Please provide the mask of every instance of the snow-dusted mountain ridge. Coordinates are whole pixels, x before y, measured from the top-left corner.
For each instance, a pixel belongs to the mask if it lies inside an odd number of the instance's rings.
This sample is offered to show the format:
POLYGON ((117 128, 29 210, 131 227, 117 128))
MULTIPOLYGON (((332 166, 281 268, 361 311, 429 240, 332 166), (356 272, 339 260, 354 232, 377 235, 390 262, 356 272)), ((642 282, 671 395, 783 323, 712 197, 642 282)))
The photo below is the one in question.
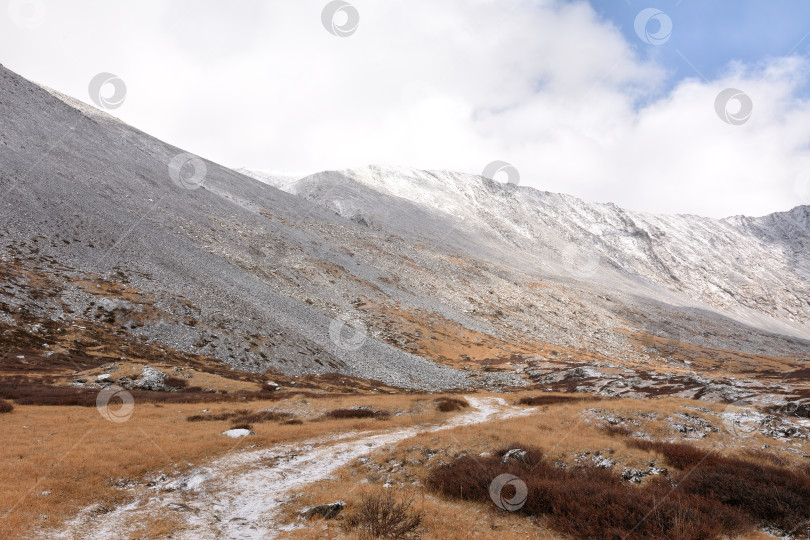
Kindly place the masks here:
MULTIPOLYGON (((338 373, 421 390, 480 387, 493 389, 525 384, 569 383, 544 370, 574 370, 573 363, 633 370, 646 386, 652 367, 710 373, 722 364, 747 377, 758 367, 772 373, 805 368, 808 352, 807 208, 761 218, 706 219, 689 216, 651 216, 464 174, 381 167, 318 174, 298 179, 265 172, 262 182, 205 159, 199 184, 189 186, 172 166, 188 154, 87 105, 34 84, 0 66, 0 209, 0 339, 69 356, 130 354, 118 345, 148 343, 151 351, 191 354, 249 371, 272 371, 287 375, 338 373)), ((707 384, 684 379, 681 390, 696 393, 707 384)))
POLYGON ((343 216, 370 226, 412 234, 494 257, 503 264, 624 288, 640 289, 672 303, 713 307, 749 324, 801 336, 810 336, 810 209, 807 205, 759 218, 739 216, 719 220, 690 215, 655 215, 625 210, 613 204, 590 203, 571 196, 494 182, 480 176, 446 171, 423 171, 402 167, 372 166, 365 168, 319 173, 282 186, 286 191, 317 202, 343 216), (404 201, 431 217, 401 211, 404 201))

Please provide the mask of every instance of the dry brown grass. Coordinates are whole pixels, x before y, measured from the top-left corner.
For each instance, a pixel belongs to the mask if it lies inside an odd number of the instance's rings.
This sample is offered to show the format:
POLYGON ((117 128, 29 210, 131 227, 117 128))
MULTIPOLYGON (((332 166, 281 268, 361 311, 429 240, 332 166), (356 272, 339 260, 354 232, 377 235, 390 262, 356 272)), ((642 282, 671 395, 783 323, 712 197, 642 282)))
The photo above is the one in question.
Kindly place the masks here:
POLYGON ((517 476, 527 487, 528 496, 519 510, 521 515, 546 518, 560 534, 581 538, 607 539, 618 538, 670 538, 674 540, 717 539, 749 530, 752 526, 746 516, 712 499, 682 492, 672 493, 667 481, 659 478, 640 487, 625 482, 613 472, 592 466, 561 468, 546 460, 541 449, 522 444, 517 446, 529 455, 524 461, 502 462, 501 458, 509 449, 505 447, 491 456, 481 457, 462 456, 449 464, 433 467, 427 481, 430 489, 446 497, 473 501, 485 506, 491 505, 489 489, 493 479, 504 473, 517 476))
MULTIPOLYGON (((177 474, 226 452, 249 445, 258 447, 304 440, 336 432, 388 429, 443 421, 447 415, 436 410, 436 396, 385 395, 371 396, 348 395, 319 398, 300 395, 273 402, 195 404, 137 404, 132 419, 119 425, 103 419, 94 408, 72 407, 18 406, 3 418, 4 435, 0 453, 0 537, 19 536, 56 526, 84 506, 96 502, 109 509, 125 501, 126 493, 114 486, 129 482, 142 482, 160 473, 177 474), (329 411, 363 406, 391 414, 385 421, 373 418, 323 419, 329 411), (256 435, 234 441, 221 436, 235 421, 250 419, 256 435), (289 425, 278 421, 292 414, 301 424, 289 425), (187 417, 204 416, 206 421, 188 422, 187 417), (266 414, 273 422, 254 421, 266 414)), ((341 470, 336 478, 307 487, 289 509, 288 520, 296 521, 296 512, 307 506, 332 502, 337 492, 348 504, 346 516, 357 510, 364 496, 387 482, 402 491, 402 496, 414 500, 414 509, 424 511, 423 529, 425 538, 555 538, 544 518, 531 520, 466 501, 447 500, 423 490, 430 468, 466 455, 475 456, 521 441, 543 448, 549 461, 569 463, 597 453, 616 462, 613 470, 629 467, 645 468, 651 461, 663 466, 663 457, 655 448, 639 449, 624 432, 606 432, 608 425, 586 409, 623 419, 619 425, 642 430, 654 439, 682 437, 671 424, 675 413, 684 412, 718 424, 711 412, 724 407, 681 399, 577 401, 578 395, 549 393, 549 403, 526 417, 423 434, 372 454, 366 464, 358 461, 341 470)), ((722 431, 689 443, 706 448, 719 446, 761 462, 798 467, 801 458, 785 450, 786 444, 756 434, 740 440, 722 431), (767 452, 759 450, 766 442, 770 447, 767 452)), ((301 538, 352 538, 356 533, 343 530, 340 519, 330 522, 315 521, 290 536, 301 538)), ((143 524, 144 537, 169 535, 178 524, 157 522, 143 524)), ((512 396, 513 403, 537 394, 526 393, 512 396)), ((803 442, 799 449, 810 450, 810 444, 803 442)))
POLYGON ((144 366, 149 366, 167 373, 174 383, 167 381, 169 385, 179 388, 196 387, 206 390, 233 392, 245 391, 254 392, 263 388, 263 381, 258 378, 244 380, 228 377, 225 373, 208 371, 199 368, 174 366, 160 363, 119 361, 107 364, 115 367, 114 371, 110 371, 101 367, 83 371, 70 377, 85 379, 92 382, 98 376, 107 372, 117 380, 125 377, 136 381, 140 376, 144 366), (183 382, 186 386, 181 386, 183 382))
MULTIPOLYGON (((472 538, 485 540, 496 538, 500 540, 553 539, 561 538, 543 526, 542 519, 534 523, 520 516, 503 512, 496 513, 481 509, 479 505, 463 501, 449 501, 428 493, 421 486, 403 486, 395 489, 400 500, 413 500, 412 511, 421 512, 420 534, 422 538, 441 540, 466 540, 472 538)), ((340 497, 347 502, 347 509, 335 521, 315 520, 307 522, 305 528, 292 530, 283 538, 314 540, 324 538, 347 540, 363 540, 370 537, 361 535, 355 530, 348 529, 343 525, 351 515, 362 507, 363 501, 378 494, 381 488, 373 485, 327 481, 301 494, 296 501, 296 506, 306 507, 335 500, 334 494, 340 492, 340 497)))
POLYGON ((387 538, 404 540, 420 538, 419 532, 424 516, 424 511, 413 507, 413 499, 400 496, 395 496, 392 490, 379 489, 376 491, 363 496, 356 510, 352 513, 346 516, 345 523, 347 529, 353 531, 359 531, 361 536, 366 536, 372 538, 387 538))
MULTIPOLYGON (((615 462, 609 474, 619 475, 623 467, 645 469, 651 464, 672 468, 661 454, 652 449, 639 449, 625 433, 604 429, 613 425, 597 419, 588 409, 603 409, 606 415, 621 419, 628 432, 640 430, 655 439, 680 438, 699 448, 712 449, 720 446, 726 455, 743 456, 767 443, 770 447, 767 454, 755 451, 756 459, 769 462, 775 460, 797 469, 803 461, 801 457, 786 449, 793 444, 773 440, 756 433, 744 438, 735 437, 722 429, 703 438, 687 439, 675 429, 674 422, 683 422, 675 413, 687 413, 722 427, 719 419, 711 413, 723 411, 724 406, 674 398, 651 400, 624 400, 577 401, 577 395, 557 394, 563 401, 551 403, 525 417, 431 433, 424 433, 369 456, 367 463, 359 460, 340 470, 336 478, 315 484, 301 491, 287 515, 289 522, 297 521, 297 511, 310 506, 334 502, 337 492, 347 503, 346 516, 357 510, 366 493, 372 493, 385 483, 401 491, 405 498, 414 498, 416 507, 424 510, 423 537, 448 539, 485 538, 564 538, 552 530, 546 517, 532 518, 504 512, 491 505, 446 499, 428 492, 424 488, 431 468, 466 455, 490 454, 517 441, 541 447, 550 463, 588 464, 591 456, 598 454, 615 462)), ((341 528, 341 517, 334 521, 313 523, 291 534, 291 538, 356 538, 341 528)), ((745 538, 769 538, 767 534, 751 531, 745 538)), ((537 394, 524 393, 512 397, 514 402, 537 394)), ((810 451, 810 443, 804 441, 794 448, 810 451)), ((642 486, 656 479, 651 475, 642 486)))
POLYGON ((665 464, 674 469, 668 472, 668 480, 661 477, 650 480, 640 487, 624 481, 614 472, 588 464, 567 468, 558 467, 545 458, 543 450, 526 444, 511 444, 486 457, 460 456, 450 463, 432 467, 426 483, 432 490, 448 497, 473 501, 487 506, 491 503, 488 490, 492 479, 503 473, 515 475, 524 482, 530 495, 519 510, 522 515, 546 517, 561 534, 587 538, 668 538, 685 540, 733 537, 753 531, 758 524, 792 532, 803 539, 810 531, 810 476, 789 466, 765 465, 737 457, 728 457, 716 449, 699 449, 692 444, 642 440, 632 440, 630 445, 662 455, 665 464), (513 448, 521 448, 525 454, 521 459, 505 462, 500 458, 513 448))
MULTIPOLYGON (((2 419, 3 438, 0 444, 0 538, 36 536, 35 531, 54 527, 74 515, 81 508, 93 503, 109 508, 126 501, 127 494, 115 486, 133 482, 144 482, 160 473, 177 474, 230 451, 237 451, 247 445, 258 447, 297 441, 349 430, 387 429, 441 421, 444 417, 432 407, 429 399, 407 395, 345 396, 316 399, 299 395, 279 401, 259 401, 248 403, 166 404, 136 404, 132 415, 127 422, 115 423, 104 419, 94 407, 62 407, 19 405, 2 419), (253 426, 256 435, 235 440, 220 435, 231 426, 232 420, 246 414, 259 414, 267 408, 304 418, 302 423, 260 423, 253 426), (332 419, 313 421, 327 411, 357 405, 367 405, 393 414, 387 419, 332 419), (220 416, 222 420, 189 423, 187 417, 202 414, 220 416)), ((144 524, 152 537, 161 536, 154 527, 169 531, 170 524, 144 524)))
POLYGON ((516 355, 528 354, 537 351, 539 347, 524 339, 517 336, 509 340, 498 338, 469 329, 436 313, 387 305, 365 298, 356 308, 369 314, 385 328, 397 328, 397 339, 391 339, 390 344, 401 348, 403 338, 412 345, 407 350, 444 364, 459 367, 479 368, 483 365, 488 365, 504 363, 516 355))
POLYGON ((721 376, 728 376, 755 375, 760 377, 769 376, 780 379, 788 372, 806 367, 804 363, 798 358, 757 354, 697 345, 688 342, 664 338, 646 333, 638 333, 622 330, 634 345, 645 350, 654 349, 661 355, 681 361, 687 361, 691 363, 690 368, 705 373, 714 378, 721 376))
POLYGON ((103 279, 96 275, 88 275, 88 277, 83 279, 76 279, 70 280, 73 284, 85 292, 97 296, 119 299, 124 299, 134 304, 141 304, 150 305, 154 304, 154 299, 150 296, 144 295, 137 289, 128 285, 126 282, 109 279, 103 279))

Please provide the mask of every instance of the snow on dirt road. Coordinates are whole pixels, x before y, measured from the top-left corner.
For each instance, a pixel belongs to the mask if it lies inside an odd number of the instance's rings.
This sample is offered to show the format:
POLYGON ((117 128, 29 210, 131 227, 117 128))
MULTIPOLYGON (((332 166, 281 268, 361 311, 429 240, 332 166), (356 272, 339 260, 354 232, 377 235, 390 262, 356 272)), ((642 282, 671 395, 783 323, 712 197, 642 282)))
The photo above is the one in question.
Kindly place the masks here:
POLYGON ((90 507, 82 511, 57 538, 98 538, 127 537, 140 523, 168 514, 183 523, 174 537, 194 539, 225 538, 254 539, 275 537, 283 531, 278 521, 280 508, 296 490, 329 477, 339 468, 382 447, 413 437, 419 434, 530 414, 533 410, 509 406, 503 398, 466 397, 472 408, 437 426, 400 428, 381 432, 351 432, 294 444, 232 453, 197 468, 187 475, 167 480, 148 490, 142 488, 134 502, 101 515, 90 507))

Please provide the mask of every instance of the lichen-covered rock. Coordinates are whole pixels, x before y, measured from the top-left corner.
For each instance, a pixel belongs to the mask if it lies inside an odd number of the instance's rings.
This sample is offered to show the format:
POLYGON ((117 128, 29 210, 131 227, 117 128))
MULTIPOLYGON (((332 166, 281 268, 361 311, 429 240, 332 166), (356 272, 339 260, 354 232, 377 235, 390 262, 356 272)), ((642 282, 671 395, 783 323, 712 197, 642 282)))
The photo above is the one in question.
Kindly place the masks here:
POLYGON ((140 378, 132 383, 132 387, 144 390, 163 391, 168 389, 165 383, 167 376, 166 374, 159 370, 150 366, 144 366, 140 378))
POLYGON ((517 462, 525 463, 528 457, 528 453, 524 450, 517 448, 511 449, 505 453, 501 459, 502 463, 517 462))
POLYGON ((115 380, 113 376, 108 373, 103 374, 96 377, 95 383, 102 385, 107 385, 115 383, 115 380))
POLYGON ((304 512, 304 517, 307 519, 312 519, 316 517, 324 519, 333 519, 345 508, 346 504, 344 501, 335 501, 335 502, 327 504, 316 506, 309 509, 304 512))

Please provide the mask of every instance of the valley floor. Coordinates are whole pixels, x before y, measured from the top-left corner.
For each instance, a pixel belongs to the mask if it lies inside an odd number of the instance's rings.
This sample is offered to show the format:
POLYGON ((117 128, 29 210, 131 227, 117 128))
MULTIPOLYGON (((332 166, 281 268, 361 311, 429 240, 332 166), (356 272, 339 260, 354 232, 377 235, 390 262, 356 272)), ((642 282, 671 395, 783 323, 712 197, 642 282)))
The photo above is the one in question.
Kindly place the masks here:
MULTIPOLYGON (((658 399, 617 399, 587 394, 539 392, 505 394, 433 395, 372 392, 349 394, 279 391, 280 399, 205 403, 137 403, 127 421, 110 422, 95 407, 19 405, 0 419, 6 435, 0 453, 2 489, 0 531, 1 537, 58 538, 369 538, 363 519, 363 506, 390 493, 394 501, 411 502, 407 512, 421 517, 416 532, 424 538, 565 538, 571 531, 562 530, 552 511, 545 515, 500 510, 486 495, 471 500, 446 493, 432 483, 437 471, 466 459, 500 463, 504 448, 540 449, 545 460, 561 470, 605 471, 628 489, 640 492, 658 481, 678 478, 685 473, 671 463, 666 449, 638 447, 637 441, 681 442, 710 454, 742 460, 754 469, 768 467, 790 472, 810 486, 808 430, 798 422, 790 436, 763 429, 761 419, 746 417, 750 412, 723 405, 670 397, 658 399), (334 519, 304 518, 305 510, 340 501, 346 504, 334 519), (243 426, 251 435, 233 439, 222 433, 243 426)), ((514 470, 530 484, 526 508, 538 494, 529 479, 536 465, 502 463, 505 470, 514 470)), ((745 538, 768 537, 767 523, 748 520, 740 533, 745 538)), ((806 526, 798 519, 792 537, 801 538, 806 526)), ((662 501, 643 502, 653 512, 662 501)))

